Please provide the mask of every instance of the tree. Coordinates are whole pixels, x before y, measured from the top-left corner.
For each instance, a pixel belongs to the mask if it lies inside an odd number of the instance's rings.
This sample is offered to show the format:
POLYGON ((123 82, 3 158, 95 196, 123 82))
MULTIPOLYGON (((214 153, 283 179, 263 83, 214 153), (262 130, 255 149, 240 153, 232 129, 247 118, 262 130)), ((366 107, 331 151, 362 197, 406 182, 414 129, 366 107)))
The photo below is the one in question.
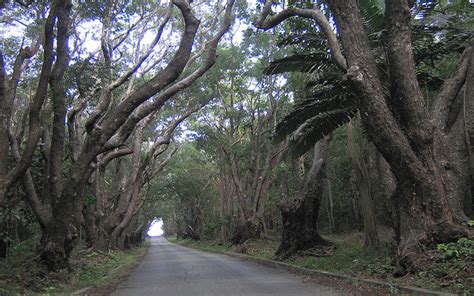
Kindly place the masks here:
MULTIPOLYGON (((362 119, 371 140, 390 165, 396 177, 398 185, 398 204, 400 211, 399 262, 402 267, 416 266, 416 261, 422 252, 421 246, 425 246, 440 242, 452 241, 461 236, 472 236, 467 227, 455 220, 447 185, 449 168, 440 164, 448 162, 435 153, 435 148, 449 145, 442 139, 446 132, 446 109, 440 113, 440 106, 436 107, 432 115, 424 104, 424 100, 416 75, 411 36, 412 15, 409 3, 402 0, 385 2, 385 21, 390 91, 385 90, 369 41, 359 4, 356 0, 344 1, 331 0, 326 2, 328 10, 334 18, 340 40, 331 28, 323 11, 313 4, 310 8, 289 7, 270 17, 272 1, 266 1, 256 25, 263 29, 271 28, 294 16, 309 18, 315 21, 327 39, 332 57, 338 66, 347 71, 347 77, 359 98, 357 106, 361 111, 362 119)), ((452 78, 445 81, 434 101, 447 107, 454 101, 465 80, 466 66, 472 45, 468 45, 452 78)), ((453 199, 459 200, 461 196, 454 196, 453 199)))
POLYGON ((324 181, 326 177, 326 167, 328 156, 328 151, 329 139, 325 138, 318 141, 314 148, 314 156, 311 167, 306 177, 304 185, 300 191, 299 196, 288 200, 288 197, 282 201, 280 205, 283 223, 283 231, 280 246, 276 252, 275 256, 282 258, 287 258, 299 251, 305 250, 317 246, 322 246, 330 244, 320 236, 318 228, 318 222, 319 212, 324 186, 324 181))
MULTIPOLYGON (((41 258, 52 271, 67 267, 74 237, 74 228, 83 223, 82 213, 84 193, 98 156, 120 147, 129 137, 138 123, 148 115, 159 110, 179 92, 189 86, 211 68, 216 59, 216 47, 231 25, 234 0, 229 0, 224 6, 217 5, 216 19, 223 13, 222 24, 208 28, 214 34, 200 39, 202 48, 193 52, 201 22, 197 19, 190 3, 184 0, 176 0, 165 7, 149 3, 143 7, 155 9, 161 16, 155 31, 155 38, 141 57, 128 65, 114 65, 113 53, 144 20, 143 15, 135 14, 139 22, 117 29, 118 34, 112 38, 112 25, 118 21, 116 11, 132 11, 131 15, 119 15, 129 21, 138 7, 121 6, 115 1, 97 2, 95 11, 100 12, 102 23, 101 46, 102 64, 105 75, 100 75, 100 85, 92 91, 79 84, 75 90, 67 88, 65 76, 70 68, 70 57, 78 48, 69 51, 72 23, 71 17, 73 6, 71 1, 53 1, 44 24, 43 56, 40 60, 41 70, 34 96, 28 108, 27 136, 25 143, 20 143, 21 139, 9 134, 10 147, 16 163, 6 170, 2 169, 0 177, 0 202, 4 199, 6 191, 21 178, 27 193, 28 200, 41 226, 42 231, 41 248, 41 258), (159 42, 168 23, 176 20, 172 15, 173 6, 178 8, 182 21, 180 38, 174 54, 161 58, 151 54, 159 42), (45 155, 45 184, 40 192, 30 176, 29 166, 41 138, 45 155), (50 104, 53 115, 43 123, 41 116, 46 101, 50 104), (70 106, 71 93, 77 94, 80 99, 70 106), (73 142, 67 159, 65 153, 67 141, 73 142), (74 123, 79 123, 86 136, 77 131, 74 123), (80 113, 89 115, 85 121, 77 120, 80 113), (75 137, 68 138, 66 132, 66 116, 69 124, 67 131, 75 137), (96 98, 100 98, 94 106, 89 104, 96 98), (140 77, 140 83, 135 83, 136 76, 140 77)), ((15 89, 7 91, 6 84, 15 86, 16 72, 6 75, 7 68, 2 57, 0 65, 2 86, 1 92, 2 112, 6 113, 6 123, 12 117, 11 102, 15 100, 15 89)), ((34 52, 32 48, 20 48, 18 70, 23 70, 22 63, 34 52)), ((5 126, 2 122, 2 143, 5 143, 5 126)))
MULTIPOLYGON (((125 147, 111 152, 100 158, 94 174, 93 187, 95 202, 88 209, 86 215, 90 219, 86 225, 89 235, 89 244, 95 249, 106 249, 123 248, 127 236, 126 229, 140 212, 146 198, 147 187, 151 179, 157 177, 167 164, 178 148, 175 147, 163 158, 159 158, 165 153, 169 146, 173 135, 178 126, 191 115, 203 106, 199 105, 184 111, 182 115, 171 121, 153 141, 149 141, 144 146, 144 135, 145 129, 156 116, 152 114, 141 120, 135 129, 132 141, 132 149, 125 147), (105 191, 105 183, 106 167, 115 157, 119 157, 117 166, 116 179, 111 180, 114 186, 105 191), (124 159, 125 154, 131 154, 130 159, 124 159), (117 192, 112 191, 118 186, 114 185, 119 184, 117 192)), ((158 130, 157 126, 152 129, 158 130)))
POLYGON ((151 190, 157 202, 150 201, 151 207, 163 218, 166 234, 175 235, 179 238, 184 239, 191 239, 198 240, 202 238, 215 238, 213 231, 216 229, 215 219, 216 217, 217 189, 214 183, 216 173, 213 168, 215 164, 209 161, 209 157, 205 151, 197 147, 196 143, 186 141, 181 143, 181 147, 176 155, 164 169, 165 177, 155 179, 152 184, 151 190))
POLYGON ((235 244, 241 244, 250 239, 259 237, 264 229, 265 212, 271 195, 271 190, 276 178, 277 168, 282 159, 285 144, 273 145, 268 137, 288 97, 285 93, 285 88, 280 86, 278 79, 262 75, 261 70, 263 62, 254 60, 250 57, 259 56, 266 61, 273 49, 267 46, 271 40, 271 34, 254 35, 248 34, 242 41, 243 51, 233 44, 220 50, 222 62, 214 68, 215 73, 211 81, 207 81, 207 88, 218 100, 209 105, 200 119, 200 123, 193 126, 197 136, 197 140, 217 164, 216 168, 220 174, 215 180, 220 190, 221 220, 221 232, 235 244), (227 223, 227 230, 224 226, 226 219, 233 223, 227 223))

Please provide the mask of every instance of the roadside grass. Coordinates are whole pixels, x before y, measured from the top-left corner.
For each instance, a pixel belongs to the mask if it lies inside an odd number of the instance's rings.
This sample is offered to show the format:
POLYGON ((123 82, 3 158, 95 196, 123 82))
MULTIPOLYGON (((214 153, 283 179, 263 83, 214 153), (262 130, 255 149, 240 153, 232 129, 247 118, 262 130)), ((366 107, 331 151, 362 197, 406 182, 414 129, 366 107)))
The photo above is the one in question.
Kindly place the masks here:
MULTIPOLYGON (((461 294, 462 295, 474 295, 474 241, 465 239, 460 242, 446 245, 438 245, 438 249, 426 251, 424 258, 420 258, 420 269, 401 277, 394 277, 395 265, 393 258, 393 247, 388 243, 383 243, 378 250, 371 250, 364 248, 363 243, 360 236, 352 234, 325 236, 335 245, 322 249, 311 249, 300 253, 282 262, 296 266, 310 269, 326 271, 348 275, 353 277, 385 281, 393 285, 411 286, 461 294)), ((278 241, 261 239, 248 241, 242 246, 233 246, 228 243, 206 240, 195 241, 189 240, 177 240, 174 236, 167 240, 180 244, 208 251, 215 251, 241 253, 260 259, 276 260, 273 256, 278 247, 278 241)))
POLYGON ((365 249, 361 241, 349 241, 347 242, 334 242, 334 246, 326 249, 323 254, 313 253, 311 249, 291 258, 284 260, 288 263, 298 266, 311 269, 323 270, 331 272, 340 272, 354 276, 365 275, 376 276, 380 279, 393 272, 394 270, 389 254, 386 249, 374 250, 369 250, 365 249))
POLYGON ((12 251, 8 260, 4 261, 0 261, 0 295, 25 294, 33 294, 40 293, 43 295, 70 294, 75 291, 87 287, 99 287, 115 281, 127 275, 129 271, 142 257, 145 254, 149 244, 148 240, 142 245, 131 250, 103 252, 81 250, 72 255, 71 262, 71 272, 64 271, 52 273, 48 272, 38 261, 38 258, 34 256, 35 241, 31 240, 16 246, 12 251))
POLYGON ((166 237, 168 241, 182 245, 200 249, 202 250, 214 252, 225 252, 240 253, 249 255, 258 258, 262 258, 271 260, 273 256, 278 245, 278 241, 261 239, 255 240, 250 240, 244 243, 243 245, 235 246, 227 242, 223 242, 218 240, 200 240, 182 239, 178 239, 174 236, 166 237))

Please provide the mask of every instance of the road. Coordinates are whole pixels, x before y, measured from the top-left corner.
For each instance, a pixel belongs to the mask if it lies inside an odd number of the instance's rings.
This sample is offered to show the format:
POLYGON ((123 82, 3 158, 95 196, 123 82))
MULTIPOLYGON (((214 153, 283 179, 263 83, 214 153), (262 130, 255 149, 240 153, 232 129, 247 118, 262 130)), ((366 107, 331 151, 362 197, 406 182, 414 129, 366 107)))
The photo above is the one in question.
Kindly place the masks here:
POLYGON ((148 252, 143 261, 124 283, 122 283, 112 295, 161 295, 165 296, 208 295, 224 296, 245 295, 279 295, 283 296, 296 295, 347 295, 348 293, 335 288, 322 286, 314 283, 304 283, 302 277, 290 273, 284 270, 268 267, 252 262, 244 261, 223 255, 208 253, 169 243, 165 238, 153 238, 148 252))

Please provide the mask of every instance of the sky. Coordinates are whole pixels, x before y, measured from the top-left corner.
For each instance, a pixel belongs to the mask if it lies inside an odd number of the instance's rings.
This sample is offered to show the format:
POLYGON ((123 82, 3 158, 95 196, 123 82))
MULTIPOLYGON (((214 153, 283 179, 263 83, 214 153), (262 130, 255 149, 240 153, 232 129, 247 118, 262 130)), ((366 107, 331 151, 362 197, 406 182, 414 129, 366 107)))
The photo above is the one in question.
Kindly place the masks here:
POLYGON ((160 219, 155 219, 152 223, 147 233, 150 237, 160 236, 163 235, 163 228, 162 230, 163 225, 163 221, 160 219))

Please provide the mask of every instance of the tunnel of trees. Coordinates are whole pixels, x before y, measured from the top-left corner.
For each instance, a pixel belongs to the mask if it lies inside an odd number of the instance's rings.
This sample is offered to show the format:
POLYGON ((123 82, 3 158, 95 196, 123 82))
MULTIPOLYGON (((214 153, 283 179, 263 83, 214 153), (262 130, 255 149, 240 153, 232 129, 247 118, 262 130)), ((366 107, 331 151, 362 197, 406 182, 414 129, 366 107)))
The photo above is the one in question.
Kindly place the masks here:
POLYGON ((426 249, 464 237, 474 239, 467 222, 474 214, 474 11, 469 1, 348 0, 306 1, 177 0, 167 1, 77 0, 15 1, 0 1, 0 173, 0 257, 7 258, 9 250, 25 240, 35 240, 39 260, 52 271, 68 268, 70 253, 79 248, 95 250, 124 249, 141 244, 154 217, 163 217, 165 234, 194 240, 211 239, 239 244, 262 237, 281 241, 275 256, 284 259, 309 248, 331 245, 325 234, 360 231, 366 248, 379 248, 382 233, 390 235, 400 273, 409 272, 426 249))

